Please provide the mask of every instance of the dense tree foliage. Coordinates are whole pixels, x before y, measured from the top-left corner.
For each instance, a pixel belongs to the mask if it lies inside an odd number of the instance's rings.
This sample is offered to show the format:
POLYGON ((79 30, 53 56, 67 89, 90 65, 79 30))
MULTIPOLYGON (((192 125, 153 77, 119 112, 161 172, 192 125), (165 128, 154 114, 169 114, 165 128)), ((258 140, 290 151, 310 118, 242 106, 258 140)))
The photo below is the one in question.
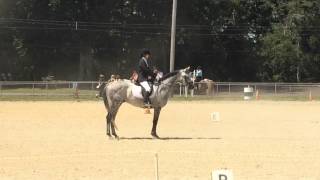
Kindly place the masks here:
MULTIPOLYGON (((0 0, 0 73, 11 73, 14 80, 40 80, 42 76, 53 75, 58 79, 69 80, 95 80, 98 74, 102 73, 108 75, 115 73, 128 77, 136 66, 141 49, 146 47, 152 51, 154 64, 165 72, 169 71, 169 55, 172 0, 28 0, 0 0)), ((315 82, 320 80, 320 3, 316 0, 184 0, 178 2, 176 49, 176 69, 190 65, 203 67, 205 77, 218 81, 265 81, 288 82, 315 82)))

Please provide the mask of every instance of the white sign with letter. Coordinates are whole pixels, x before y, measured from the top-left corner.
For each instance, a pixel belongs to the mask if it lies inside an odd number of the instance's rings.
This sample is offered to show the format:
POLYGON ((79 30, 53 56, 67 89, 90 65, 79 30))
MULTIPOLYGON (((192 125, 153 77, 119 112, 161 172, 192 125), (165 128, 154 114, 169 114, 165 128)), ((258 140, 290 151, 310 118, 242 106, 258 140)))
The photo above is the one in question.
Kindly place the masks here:
POLYGON ((220 169, 222 170, 214 170, 212 173, 212 180, 234 180, 232 171, 230 170, 224 169, 220 169))

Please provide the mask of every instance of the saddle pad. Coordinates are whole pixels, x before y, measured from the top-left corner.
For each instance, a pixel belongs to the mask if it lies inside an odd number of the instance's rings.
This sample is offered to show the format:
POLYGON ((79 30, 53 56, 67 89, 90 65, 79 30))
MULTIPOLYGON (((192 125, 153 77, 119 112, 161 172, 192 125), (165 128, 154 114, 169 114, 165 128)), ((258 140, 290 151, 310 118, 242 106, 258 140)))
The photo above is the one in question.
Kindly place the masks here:
POLYGON ((142 99, 143 99, 142 92, 141 93, 142 89, 141 86, 138 86, 134 85, 132 89, 132 95, 137 98, 142 99))
MULTIPOLYGON (((137 98, 142 99, 143 99, 142 92, 142 87, 140 86, 134 85, 132 88, 132 95, 137 98)), ((157 86, 153 86, 152 89, 152 93, 151 95, 155 94, 154 93, 158 88, 157 86)))

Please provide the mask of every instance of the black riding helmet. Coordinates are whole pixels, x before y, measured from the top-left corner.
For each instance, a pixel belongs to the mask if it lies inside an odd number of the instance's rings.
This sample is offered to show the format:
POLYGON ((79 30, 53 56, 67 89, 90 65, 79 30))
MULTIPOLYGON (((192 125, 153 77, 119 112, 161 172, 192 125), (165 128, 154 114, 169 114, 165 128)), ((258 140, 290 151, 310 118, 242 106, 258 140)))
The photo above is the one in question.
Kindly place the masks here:
POLYGON ((149 49, 143 49, 141 54, 141 58, 142 57, 148 54, 149 55, 151 55, 151 53, 149 49))

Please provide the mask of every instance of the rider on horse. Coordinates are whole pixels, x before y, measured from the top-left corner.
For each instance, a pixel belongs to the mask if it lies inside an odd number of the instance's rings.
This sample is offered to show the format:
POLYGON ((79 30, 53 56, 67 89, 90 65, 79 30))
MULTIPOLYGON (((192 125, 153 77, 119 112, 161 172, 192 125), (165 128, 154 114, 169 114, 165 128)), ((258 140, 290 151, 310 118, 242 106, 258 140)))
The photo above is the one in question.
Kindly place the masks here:
POLYGON ((138 81, 142 87, 143 88, 142 93, 142 95, 144 99, 144 106, 148 108, 152 105, 151 104, 149 97, 151 95, 152 89, 152 82, 153 82, 156 75, 156 70, 153 70, 150 60, 151 58, 151 54, 149 50, 148 49, 144 49, 141 55, 138 66, 138 81))

